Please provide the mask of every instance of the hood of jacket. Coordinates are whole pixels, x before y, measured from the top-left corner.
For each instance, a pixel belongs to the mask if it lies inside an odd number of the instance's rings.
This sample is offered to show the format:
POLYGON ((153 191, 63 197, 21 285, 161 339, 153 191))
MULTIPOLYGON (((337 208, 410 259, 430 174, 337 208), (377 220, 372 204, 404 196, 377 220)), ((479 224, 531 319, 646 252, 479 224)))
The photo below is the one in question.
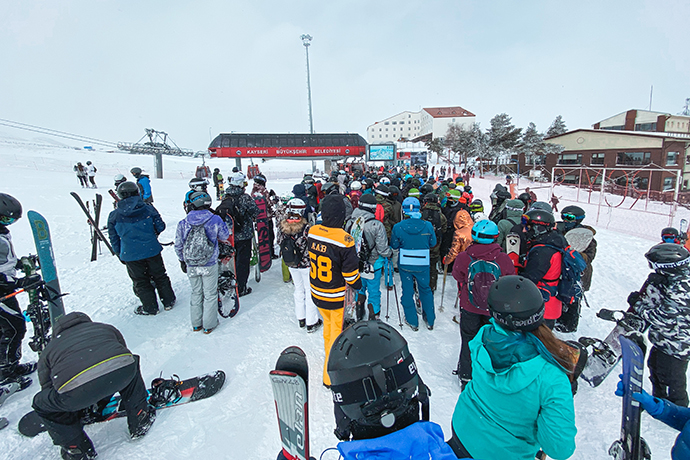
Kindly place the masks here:
POLYGON ((139 214, 145 211, 145 206, 148 206, 143 200, 140 195, 137 195, 120 200, 118 203, 117 209, 123 216, 130 217, 134 217, 139 214))
POLYGON ((405 232, 411 235, 419 235, 426 227, 427 222, 421 219, 421 213, 416 213, 420 216, 411 216, 403 221, 404 229, 405 232))
POLYGON ((89 322, 93 322, 87 314, 80 312, 72 312, 68 314, 61 317, 56 320, 55 327, 53 333, 56 336, 63 332, 65 330, 78 324, 89 322))
POLYGON ((293 186, 292 193, 293 193, 295 197, 301 197, 306 195, 306 188, 304 184, 300 183, 293 186))
POLYGON ((502 252, 501 246, 496 243, 486 244, 482 244, 474 242, 466 249, 467 254, 474 259, 479 259, 489 261, 494 261, 502 252))
POLYGON ((524 212, 524 203, 520 200, 514 199, 506 201, 506 218, 514 222, 515 224, 520 223, 522 216, 524 212))
POLYGON ((294 235, 302 232, 302 231, 307 224, 306 218, 302 217, 298 221, 290 222, 286 219, 281 220, 279 224, 282 232, 289 235, 294 235))
POLYGON ((321 202, 321 209, 322 225, 331 228, 342 228, 345 220, 346 211, 344 201, 340 195, 327 195, 321 202))
POLYGON ((187 222, 191 225, 195 226, 202 225, 209 221, 214 215, 210 210, 203 209, 205 210, 193 210, 189 212, 186 218, 187 222))

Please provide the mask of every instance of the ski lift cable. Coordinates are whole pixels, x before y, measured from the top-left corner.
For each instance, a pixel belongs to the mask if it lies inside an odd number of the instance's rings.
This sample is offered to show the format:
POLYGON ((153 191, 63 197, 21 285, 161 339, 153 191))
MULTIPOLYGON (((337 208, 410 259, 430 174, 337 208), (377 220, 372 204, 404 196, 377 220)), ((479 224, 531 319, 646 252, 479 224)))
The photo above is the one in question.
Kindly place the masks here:
POLYGON ((112 147, 116 147, 117 143, 71 133, 51 129, 4 119, 0 119, 0 125, 7 126, 12 128, 25 130, 69 139, 73 140, 90 142, 112 147))

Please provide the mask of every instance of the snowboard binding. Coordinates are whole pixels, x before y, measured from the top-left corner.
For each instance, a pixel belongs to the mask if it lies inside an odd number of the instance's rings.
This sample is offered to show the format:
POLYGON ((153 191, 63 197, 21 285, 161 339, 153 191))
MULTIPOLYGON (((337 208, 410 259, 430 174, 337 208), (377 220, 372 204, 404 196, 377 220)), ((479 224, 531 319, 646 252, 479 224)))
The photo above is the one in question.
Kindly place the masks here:
POLYGON ((177 375, 173 374, 172 378, 170 379, 157 378, 152 381, 149 399, 149 404, 156 408, 160 408, 169 404, 173 404, 181 399, 182 396, 179 388, 181 381, 177 375))

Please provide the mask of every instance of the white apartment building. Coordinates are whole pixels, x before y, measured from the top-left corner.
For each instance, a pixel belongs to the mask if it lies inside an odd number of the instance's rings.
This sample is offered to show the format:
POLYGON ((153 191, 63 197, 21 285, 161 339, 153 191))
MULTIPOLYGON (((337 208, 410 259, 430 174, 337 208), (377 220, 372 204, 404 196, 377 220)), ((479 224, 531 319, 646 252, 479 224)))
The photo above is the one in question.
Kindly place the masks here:
POLYGON ((374 144, 393 142, 417 142, 432 138, 444 137, 450 124, 456 124, 462 126, 468 126, 475 122, 475 115, 461 107, 454 107, 424 108, 418 112, 403 112, 368 126, 367 131, 367 143, 374 144))

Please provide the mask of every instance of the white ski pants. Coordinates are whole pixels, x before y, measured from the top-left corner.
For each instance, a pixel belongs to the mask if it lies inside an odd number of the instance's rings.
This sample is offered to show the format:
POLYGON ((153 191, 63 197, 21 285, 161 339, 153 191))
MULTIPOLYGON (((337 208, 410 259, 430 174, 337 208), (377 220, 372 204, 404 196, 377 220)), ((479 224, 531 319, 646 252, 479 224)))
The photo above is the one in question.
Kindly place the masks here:
POLYGON ((313 325, 317 323, 319 318, 318 310, 312 300, 310 287, 309 268, 289 268, 294 284, 294 293, 295 313, 298 320, 306 319, 306 325, 313 325))
POLYGON ((188 267, 187 272, 191 287, 190 307, 191 321, 192 327, 197 327, 201 326, 205 329, 214 329, 218 324, 218 318, 217 314, 218 306, 218 264, 204 267, 188 267))

